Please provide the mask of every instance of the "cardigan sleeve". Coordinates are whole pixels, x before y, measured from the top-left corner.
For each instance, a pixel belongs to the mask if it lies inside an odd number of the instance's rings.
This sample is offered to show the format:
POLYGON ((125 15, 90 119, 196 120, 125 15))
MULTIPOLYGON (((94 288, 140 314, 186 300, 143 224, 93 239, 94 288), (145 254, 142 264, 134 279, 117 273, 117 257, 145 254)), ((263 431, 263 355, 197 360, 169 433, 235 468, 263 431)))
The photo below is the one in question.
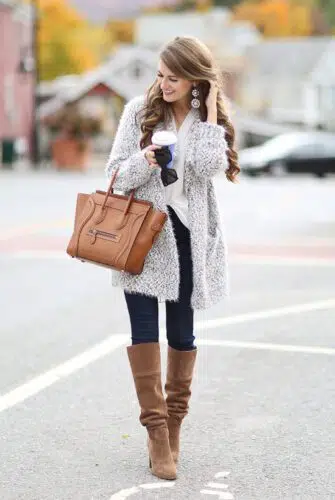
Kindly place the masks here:
POLYGON ((208 178, 213 176, 225 170, 228 166, 228 161, 227 152, 228 147, 225 137, 225 130, 223 126, 214 124, 207 122, 197 121, 191 133, 191 141, 188 143, 191 150, 191 166, 195 175, 198 176, 208 178))
POLYGON ((113 144, 105 170, 106 176, 110 179, 118 166, 119 169, 114 186, 116 190, 125 191, 129 191, 135 189, 148 182, 155 169, 149 165, 144 156, 144 150, 140 150, 139 141, 140 128, 137 122, 136 114, 140 109, 144 98, 137 97, 128 102, 125 106, 121 116, 113 144))

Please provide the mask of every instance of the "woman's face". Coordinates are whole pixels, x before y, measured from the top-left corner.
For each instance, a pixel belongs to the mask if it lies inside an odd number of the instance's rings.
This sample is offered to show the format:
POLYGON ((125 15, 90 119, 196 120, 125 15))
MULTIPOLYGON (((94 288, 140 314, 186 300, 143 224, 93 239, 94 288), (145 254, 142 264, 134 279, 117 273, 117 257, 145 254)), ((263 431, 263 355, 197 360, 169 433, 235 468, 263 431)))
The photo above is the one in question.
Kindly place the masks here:
POLYGON ((158 66, 157 79, 158 83, 163 93, 163 100, 169 103, 173 103, 177 101, 188 99, 190 91, 192 87, 192 82, 183 78, 175 76, 171 70, 166 66, 161 59, 158 66))

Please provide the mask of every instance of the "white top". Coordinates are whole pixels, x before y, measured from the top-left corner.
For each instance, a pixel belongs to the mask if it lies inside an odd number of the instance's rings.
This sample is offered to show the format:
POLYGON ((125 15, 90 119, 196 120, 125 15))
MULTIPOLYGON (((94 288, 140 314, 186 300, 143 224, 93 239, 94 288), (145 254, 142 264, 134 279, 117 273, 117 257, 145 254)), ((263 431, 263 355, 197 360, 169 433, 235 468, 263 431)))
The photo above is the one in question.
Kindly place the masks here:
POLYGON ((173 168, 177 171, 178 179, 176 182, 165 187, 166 199, 166 203, 171 206, 176 213, 181 222, 188 228, 189 227, 188 216, 188 202, 184 190, 184 175, 185 153, 187 135, 196 118, 198 118, 198 111, 192 108, 186 116, 178 131, 177 130, 175 119, 172 113, 172 123, 174 131, 177 136, 176 154, 173 163, 173 168))

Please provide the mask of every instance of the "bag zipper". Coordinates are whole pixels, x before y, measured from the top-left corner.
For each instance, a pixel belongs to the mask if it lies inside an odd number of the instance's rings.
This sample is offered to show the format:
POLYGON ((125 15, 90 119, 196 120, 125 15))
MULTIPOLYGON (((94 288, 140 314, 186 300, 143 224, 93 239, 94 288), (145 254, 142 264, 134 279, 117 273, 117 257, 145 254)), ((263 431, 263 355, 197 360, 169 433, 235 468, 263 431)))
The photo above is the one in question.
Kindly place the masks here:
POLYGON ((94 237, 94 241, 92 242, 95 242, 97 236, 100 236, 104 238, 116 242, 114 241, 118 241, 120 238, 120 236, 115 234, 106 232, 101 230, 94 229, 90 229, 88 232, 89 235, 94 237))

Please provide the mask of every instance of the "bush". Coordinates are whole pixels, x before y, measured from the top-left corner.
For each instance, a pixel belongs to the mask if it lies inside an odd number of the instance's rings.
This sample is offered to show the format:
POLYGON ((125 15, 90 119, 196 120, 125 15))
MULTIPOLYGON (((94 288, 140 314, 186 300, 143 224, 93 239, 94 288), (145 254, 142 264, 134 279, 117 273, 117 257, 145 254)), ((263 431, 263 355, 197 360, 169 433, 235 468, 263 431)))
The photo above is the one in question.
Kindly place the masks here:
POLYGON ((85 143, 90 138, 100 134, 103 130, 103 118, 100 116, 94 116, 84 112, 79 108, 78 104, 68 104, 61 110, 57 112, 52 116, 48 118, 45 122, 51 133, 59 135, 60 134, 76 140, 81 143, 85 143))

